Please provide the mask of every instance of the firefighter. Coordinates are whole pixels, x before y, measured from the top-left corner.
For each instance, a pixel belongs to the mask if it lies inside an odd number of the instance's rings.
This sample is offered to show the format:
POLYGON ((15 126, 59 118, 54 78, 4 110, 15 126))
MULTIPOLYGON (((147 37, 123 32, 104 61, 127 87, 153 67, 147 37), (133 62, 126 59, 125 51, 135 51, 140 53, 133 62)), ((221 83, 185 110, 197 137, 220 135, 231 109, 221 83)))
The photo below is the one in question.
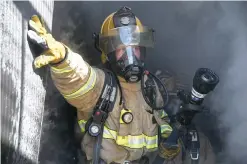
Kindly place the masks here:
POLYGON ((67 46, 55 40, 52 35, 48 33, 44 26, 43 21, 36 15, 32 16, 29 21, 28 42, 32 53, 39 56, 34 59, 34 68, 40 68, 49 64, 52 78, 56 87, 66 100, 73 106, 77 108, 77 117, 81 130, 84 135, 81 144, 82 151, 84 151, 88 161, 97 160, 93 158, 99 158, 101 163, 137 163, 141 161, 151 164, 159 150, 159 156, 165 159, 181 159, 181 146, 179 145, 174 149, 166 149, 158 141, 159 137, 166 139, 172 130, 168 123, 167 114, 162 110, 157 111, 152 109, 145 100, 141 91, 141 79, 144 69, 144 60, 147 47, 153 47, 153 30, 143 26, 140 21, 128 7, 122 7, 118 11, 111 14, 104 20, 97 42, 98 47, 102 53, 102 61, 109 63, 111 70, 108 71, 90 66, 80 55, 74 52, 67 46), (97 143, 96 136, 101 136, 100 146, 96 147, 97 143), (99 156, 95 156, 95 151, 99 151, 99 156), (117 82, 120 85, 113 85, 117 82), (111 88, 109 93, 107 88, 111 88), (108 93, 108 98, 104 97, 108 93), (106 106, 105 102, 109 102, 106 106))

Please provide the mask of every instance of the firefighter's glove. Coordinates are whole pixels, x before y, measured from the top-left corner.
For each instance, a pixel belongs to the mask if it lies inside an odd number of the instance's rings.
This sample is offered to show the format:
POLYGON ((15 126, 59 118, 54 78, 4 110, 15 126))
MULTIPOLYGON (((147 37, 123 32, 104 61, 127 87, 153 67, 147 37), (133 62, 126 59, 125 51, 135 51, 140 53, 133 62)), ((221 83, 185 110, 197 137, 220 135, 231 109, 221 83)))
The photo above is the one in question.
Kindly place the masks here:
POLYGON ((170 146, 172 145, 168 145, 164 142, 161 142, 159 146, 159 156, 167 160, 171 160, 175 158, 180 152, 180 148, 179 144, 174 145, 170 146))
POLYGON ((34 64, 35 68, 39 68, 46 65, 51 63, 55 64, 61 62, 65 57, 66 52, 65 47, 62 43, 58 42, 53 38, 51 34, 47 33, 46 29, 45 29, 43 20, 38 17, 37 15, 33 15, 29 21, 28 28, 27 38, 29 45, 30 49, 35 57, 34 64))

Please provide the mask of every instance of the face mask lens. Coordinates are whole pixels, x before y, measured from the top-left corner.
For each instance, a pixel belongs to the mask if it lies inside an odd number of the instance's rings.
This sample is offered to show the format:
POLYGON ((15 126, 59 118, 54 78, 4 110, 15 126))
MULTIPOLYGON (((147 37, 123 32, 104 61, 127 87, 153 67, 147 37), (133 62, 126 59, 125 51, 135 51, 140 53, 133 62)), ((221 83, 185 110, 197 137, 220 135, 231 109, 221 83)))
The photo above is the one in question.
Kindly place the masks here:
POLYGON ((131 46, 133 47, 120 48, 116 49, 115 55, 116 59, 116 61, 121 60, 119 59, 129 60, 130 62, 133 61, 133 57, 134 57, 139 60, 141 59, 141 56, 140 47, 136 46, 131 46))
POLYGON ((135 56, 137 59, 141 59, 140 47, 135 46, 134 48, 133 46, 133 52, 135 56))
POLYGON ((125 49, 121 48, 117 48, 119 49, 116 49, 116 54, 115 52, 116 60, 116 61, 120 60, 123 56, 125 53, 125 49))

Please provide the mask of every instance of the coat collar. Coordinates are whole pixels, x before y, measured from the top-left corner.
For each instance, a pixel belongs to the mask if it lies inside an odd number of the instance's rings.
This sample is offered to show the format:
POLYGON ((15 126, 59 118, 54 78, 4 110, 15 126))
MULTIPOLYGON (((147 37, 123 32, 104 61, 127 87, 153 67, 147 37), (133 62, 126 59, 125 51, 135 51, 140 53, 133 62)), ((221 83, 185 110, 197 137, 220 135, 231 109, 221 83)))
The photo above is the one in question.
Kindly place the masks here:
POLYGON ((126 80, 121 77, 118 77, 121 87, 127 90, 132 91, 140 91, 141 89, 141 82, 140 81, 136 83, 130 83, 126 82, 126 80))

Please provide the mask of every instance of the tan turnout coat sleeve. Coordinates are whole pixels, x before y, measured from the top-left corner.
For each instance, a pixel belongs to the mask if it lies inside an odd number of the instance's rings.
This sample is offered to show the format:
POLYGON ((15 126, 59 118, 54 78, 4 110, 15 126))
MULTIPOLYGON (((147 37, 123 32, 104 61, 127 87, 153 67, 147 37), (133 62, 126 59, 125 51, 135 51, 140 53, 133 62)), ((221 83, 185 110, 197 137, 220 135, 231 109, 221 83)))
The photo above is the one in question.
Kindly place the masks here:
POLYGON ((86 62, 83 59, 79 54, 75 53, 68 49, 67 57, 60 65, 51 66, 51 76, 53 80, 55 85, 60 92, 67 101, 73 106, 77 108, 78 114, 78 120, 83 119, 87 120, 90 116, 93 109, 101 93, 102 88, 104 83, 104 72, 99 69, 93 68, 86 62))

